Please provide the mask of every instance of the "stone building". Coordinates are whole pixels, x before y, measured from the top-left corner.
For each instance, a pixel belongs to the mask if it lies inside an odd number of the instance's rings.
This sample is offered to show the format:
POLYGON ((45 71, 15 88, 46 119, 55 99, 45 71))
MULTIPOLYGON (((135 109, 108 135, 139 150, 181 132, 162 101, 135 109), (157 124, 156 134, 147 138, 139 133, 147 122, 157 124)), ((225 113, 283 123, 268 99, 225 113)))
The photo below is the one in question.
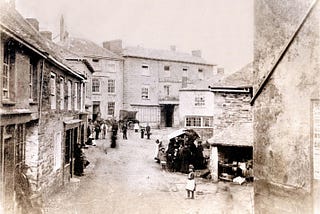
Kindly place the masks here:
POLYGON ((170 50, 147 49, 140 47, 130 47, 122 48, 122 40, 115 40, 102 43, 104 47, 109 50, 122 55, 124 59, 124 85, 123 98, 124 102, 123 107, 126 110, 132 110, 137 111, 137 119, 144 124, 148 123, 154 127, 166 127, 179 126, 179 90, 197 81, 212 77, 214 73, 213 69, 214 65, 207 63, 201 56, 201 50, 193 51, 192 54, 178 52, 173 45, 170 50))
POLYGON ((217 180, 218 178, 222 179, 231 180, 235 174, 232 168, 252 162, 253 138, 253 117, 250 102, 252 95, 252 64, 250 63, 240 70, 224 78, 220 81, 209 87, 211 92, 214 97, 214 102, 212 106, 214 118, 212 126, 213 128, 213 136, 208 140, 211 145, 211 159, 210 168, 213 179, 217 180), (227 173, 229 177, 228 178, 221 176, 223 173, 227 173))
MULTIPOLYGON (((123 58, 114 53, 113 53, 89 40, 69 37, 65 37, 63 41, 59 42, 60 45, 77 55, 86 60, 93 69, 95 71, 88 76, 88 83, 87 94, 91 94, 92 106, 87 105, 88 112, 92 112, 90 118, 94 120, 99 120, 115 118, 119 120, 119 113, 123 106, 123 58)), ((69 56, 65 57, 69 61, 75 60, 76 58, 69 56)))
POLYGON ((254 172, 255 178, 254 189, 255 213, 319 213, 320 188, 319 184, 320 174, 320 147, 319 130, 320 124, 319 120, 320 98, 320 57, 320 23, 320 1, 310 1, 293 0, 291 1, 255 1, 254 76, 254 95, 251 101, 254 111, 254 172))
POLYGON ((73 173, 73 149, 84 140, 84 124, 86 120, 86 114, 83 114, 83 87, 84 76, 68 67, 62 57, 52 49, 53 43, 43 37, 39 31, 39 22, 34 19, 24 19, 10 4, 4 3, 0 5, 0 62, 1 66, 0 71, 1 80, 0 85, 1 90, 0 99, 0 183, 0 201, 1 213, 23 213, 17 199, 21 195, 16 191, 20 185, 17 180, 23 169, 24 164, 28 166, 27 177, 30 184, 32 197, 35 203, 39 203, 64 185, 68 185, 73 173))

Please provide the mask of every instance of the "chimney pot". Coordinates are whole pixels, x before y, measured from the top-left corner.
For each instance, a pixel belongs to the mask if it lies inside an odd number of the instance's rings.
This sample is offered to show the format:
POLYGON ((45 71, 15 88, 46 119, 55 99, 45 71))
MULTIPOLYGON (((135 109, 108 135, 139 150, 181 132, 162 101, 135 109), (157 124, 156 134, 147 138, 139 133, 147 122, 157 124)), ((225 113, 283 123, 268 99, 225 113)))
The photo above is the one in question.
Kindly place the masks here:
POLYGON ((192 53, 193 56, 197 57, 201 57, 201 50, 193 50, 192 53))
POLYGON ((171 45, 170 48, 171 51, 176 51, 176 46, 175 45, 171 45))
POLYGON ((107 41, 103 42, 103 47, 117 54, 121 54, 122 52, 122 40, 118 39, 119 40, 115 40, 107 41))
POLYGON ((35 18, 26 18, 26 21, 30 23, 38 32, 39 30, 39 23, 37 19, 35 18))
POLYGON ((41 31, 40 34, 47 39, 52 41, 52 32, 48 31, 41 31))

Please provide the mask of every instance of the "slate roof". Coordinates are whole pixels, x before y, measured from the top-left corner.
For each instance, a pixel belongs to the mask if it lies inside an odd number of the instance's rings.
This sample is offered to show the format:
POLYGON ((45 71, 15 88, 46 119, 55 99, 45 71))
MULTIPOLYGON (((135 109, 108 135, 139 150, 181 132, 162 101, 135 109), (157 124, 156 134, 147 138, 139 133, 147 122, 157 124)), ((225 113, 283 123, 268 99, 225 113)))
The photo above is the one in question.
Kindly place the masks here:
POLYGON ((89 40, 81 38, 68 37, 64 42, 60 42, 59 45, 60 45, 75 53, 84 57, 109 58, 111 59, 122 60, 122 57, 108 50, 89 40))
POLYGON ((150 49, 145 48, 141 47, 136 47, 128 46, 130 47, 126 47, 123 51, 123 56, 126 57, 133 57, 158 60, 168 61, 172 61, 190 63, 198 64, 213 65, 208 63, 201 57, 197 57, 192 55, 192 54, 175 51, 170 50, 150 49))
POLYGON ((57 50, 56 44, 42 36, 39 31, 38 31, 27 21, 24 18, 17 10, 12 7, 10 7, 5 3, 0 5, 0 22, 1 30, 19 40, 29 47, 57 65, 70 72, 75 75, 81 74, 73 70, 67 66, 67 63, 63 56, 57 50))
POLYGON ((241 87, 252 86, 253 84, 253 63, 250 63, 248 64, 239 70, 222 79, 218 84, 217 82, 217 86, 237 87, 241 87))

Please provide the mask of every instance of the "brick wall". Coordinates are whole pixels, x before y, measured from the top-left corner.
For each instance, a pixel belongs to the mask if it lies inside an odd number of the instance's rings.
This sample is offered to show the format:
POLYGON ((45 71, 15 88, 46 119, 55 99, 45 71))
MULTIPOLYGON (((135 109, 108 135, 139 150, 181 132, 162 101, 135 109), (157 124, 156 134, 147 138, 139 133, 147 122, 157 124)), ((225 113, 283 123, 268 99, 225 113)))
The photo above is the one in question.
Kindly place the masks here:
MULTIPOLYGON (((319 202, 319 181, 313 180, 312 157, 312 120, 311 116, 312 100, 320 98, 319 55, 319 18, 320 6, 318 2, 317 7, 309 17, 282 60, 254 104, 254 171, 256 180, 254 185, 255 197, 255 213, 312 213, 313 206, 319 202)), ((254 77, 257 89, 261 78, 265 76, 281 49, 295 29, 310 5, 312 1, 302 1, 296 0, 288 2, 272 0, 274 1, 255 1, 255 8, 255 70, 254 77)))

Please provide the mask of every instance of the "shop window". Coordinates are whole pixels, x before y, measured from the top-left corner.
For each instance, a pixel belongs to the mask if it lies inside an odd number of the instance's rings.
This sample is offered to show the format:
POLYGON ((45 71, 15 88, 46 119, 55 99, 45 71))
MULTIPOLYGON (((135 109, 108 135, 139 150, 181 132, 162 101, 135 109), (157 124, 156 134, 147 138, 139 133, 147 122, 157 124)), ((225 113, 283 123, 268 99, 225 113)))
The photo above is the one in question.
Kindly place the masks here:
POLYGON ((187 127, 201 127, 201 117, 197 117, 191 116, 190 117, 186 117, 186 119, 185 123, 187 127))
POLYGON ((213 117, 205 116, 186 116, 185 121, 185 126, 188 127, 201 127, 205 128, 208 127, 212 127, 213 119, 213 117))

